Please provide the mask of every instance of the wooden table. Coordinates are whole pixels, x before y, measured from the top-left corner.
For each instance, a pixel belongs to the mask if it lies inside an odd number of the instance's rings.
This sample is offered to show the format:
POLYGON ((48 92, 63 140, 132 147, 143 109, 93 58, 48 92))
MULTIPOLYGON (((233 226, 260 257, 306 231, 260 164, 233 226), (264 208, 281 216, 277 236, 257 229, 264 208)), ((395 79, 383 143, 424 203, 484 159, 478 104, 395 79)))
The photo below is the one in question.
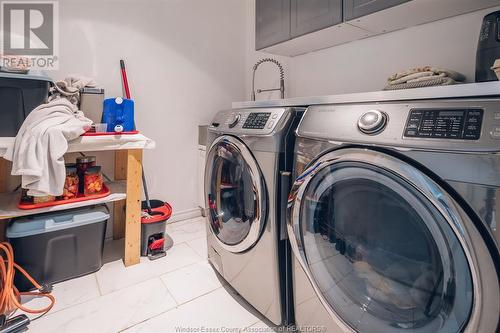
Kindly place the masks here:
POLYGON ((98 204, 114 202, 113 239, 119 239, 125 237, 124 260, 125 267, 139 263, 140 255, 141 226, 140 222, 141 214, 142 168, 142 157, 143 149, 151 149, 155 148, 155 142, 140 134, 135 135, 107 136, 89 136, 81 137, 69 143, 68 153, 75 152, 104 151, 115 151, 114 169, 115 173, 115 181, 108 183, 112 193, 105 198, 32 210, 22 210, 16 207, 21 193, 7 193, 7 181, 10 171, 10 163, 3 158, 7 148, 14 143, 14 138, 0 137, 0 219, 8 219, 16 217, 30 215, 98 204))

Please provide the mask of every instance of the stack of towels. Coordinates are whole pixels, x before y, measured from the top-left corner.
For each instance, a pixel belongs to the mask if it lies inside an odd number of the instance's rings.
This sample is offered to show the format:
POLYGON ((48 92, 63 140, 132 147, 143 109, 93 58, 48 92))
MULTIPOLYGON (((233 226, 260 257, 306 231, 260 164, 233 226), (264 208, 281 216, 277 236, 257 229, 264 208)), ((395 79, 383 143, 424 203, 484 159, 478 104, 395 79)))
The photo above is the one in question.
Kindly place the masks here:
POLYGON ((384 90, 393 90, 417 88, 424 87, 456 84, 465 81, 465 76, 457 72, 430 66, 425 66, 423 67, 419 67, 396 73, 392 75, 388 78, 388 83, 384 90))

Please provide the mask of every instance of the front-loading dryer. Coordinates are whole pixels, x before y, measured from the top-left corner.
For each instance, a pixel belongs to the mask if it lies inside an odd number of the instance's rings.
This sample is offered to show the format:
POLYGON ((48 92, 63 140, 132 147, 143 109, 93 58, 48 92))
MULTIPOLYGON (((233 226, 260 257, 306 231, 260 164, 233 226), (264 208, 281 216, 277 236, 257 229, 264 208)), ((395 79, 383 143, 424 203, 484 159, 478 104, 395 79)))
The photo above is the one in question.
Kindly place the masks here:
POLYGON ((291 323, 292 306, 287 303, 287 268, 290 264, 289 249, 286 239, 285 212, 293 160, 294 133, 304 109, 297 108, 258 108, 221 111, 214 118, 208 129, 208 148, 205 171, 205 189, 208 253, 210 263, 239 294, 255 308, 276 325, 286 325, 291 323))
POLYGON ((497 332, 499 327, 500 293, 499 285, 500 241, 498 212, 500 208, 500 99, 457 99, 453 100, 394 102, 373 104, 313 106, 307 110, 297 130, 295 166, 295 182, 289 198, 287 224, 293 255, 292 267, 295 317, 298 330, 325 329, 330 332, 390 333, 419 332, 497 332))

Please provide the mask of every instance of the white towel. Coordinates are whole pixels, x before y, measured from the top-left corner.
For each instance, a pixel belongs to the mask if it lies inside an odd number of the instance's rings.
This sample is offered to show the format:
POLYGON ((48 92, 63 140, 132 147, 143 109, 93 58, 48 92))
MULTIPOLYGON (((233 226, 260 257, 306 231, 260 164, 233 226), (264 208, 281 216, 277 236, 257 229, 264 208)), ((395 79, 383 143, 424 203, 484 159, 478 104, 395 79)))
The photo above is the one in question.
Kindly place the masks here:
POLYGON ((58 81, 52 86, 50 90, 51 96, 49 97, 49 101, 59 98, 65 98, 69 100, 72 104, 78 105, 80 100, 80 95, 79 90, 85 87, 96 87, 97 85, 94 79, 86 77, 76 76, 70 76, 62 80, 58 81))
POLYGON ((22 187, 28 189, 28 195, 39 196, 49 195, 56 196, 62 195, 65 178, 65 166, 64 155, 67 151, 69 141, 77 138, 89 129, 92 121, 84 117, 83 113, 74 105, 65 98, 59 98, 39 106, 32 111, 25 120, 16 137, 14 146, 7 150, 5 158, 13 162, 12 175, 22 175, 22 187))

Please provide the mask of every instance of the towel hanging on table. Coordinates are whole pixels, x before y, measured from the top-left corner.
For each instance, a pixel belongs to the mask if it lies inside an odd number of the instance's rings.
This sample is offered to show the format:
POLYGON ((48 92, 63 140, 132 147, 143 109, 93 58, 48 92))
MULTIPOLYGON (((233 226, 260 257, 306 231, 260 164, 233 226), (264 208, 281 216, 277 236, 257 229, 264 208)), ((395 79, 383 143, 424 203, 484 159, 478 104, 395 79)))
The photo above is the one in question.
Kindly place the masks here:
POLYGON ((90 128, 92 121, 84 116, 83 112, 79 111, 75 104, 75 94, 69 94, 69 100, 63 93, 53 96, 47 104, 43 104, 34 109, 26 118, 15 139, 14 145, 7 150, 5 158, 13 162, 11 175, 22 175, 22 187, 28 190, 28 195, 37 196, 43 196, 47 195, 58 196, 62 195, 66 174, 64 156, 68 148, 68 142, 77 138, 90 128))

